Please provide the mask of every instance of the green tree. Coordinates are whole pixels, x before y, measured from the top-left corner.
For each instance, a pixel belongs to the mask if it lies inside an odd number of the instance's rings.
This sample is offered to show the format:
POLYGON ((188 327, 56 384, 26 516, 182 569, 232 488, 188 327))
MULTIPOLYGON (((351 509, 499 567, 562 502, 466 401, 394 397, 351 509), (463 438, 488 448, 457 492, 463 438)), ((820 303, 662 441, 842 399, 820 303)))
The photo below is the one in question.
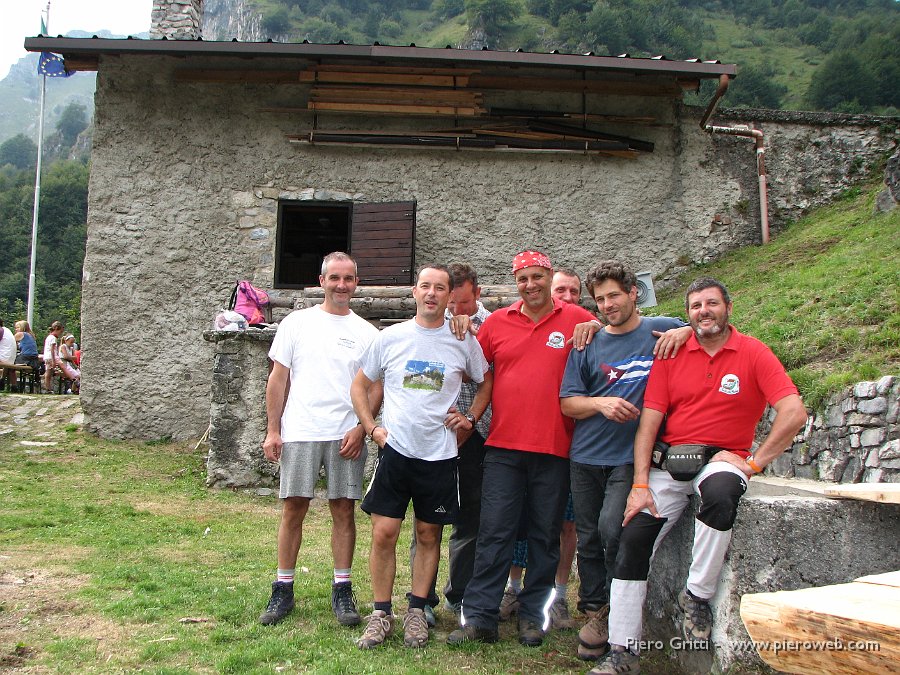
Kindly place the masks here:
POLYGON ((284 6, 280 6, 263 16, 262 23, 262 29, 269 35, 282 35, 288 32, 291 27, 291 23, 290 14, 288 8, 284 6))
POLYGON ((845 110, 864 110, 874 105, 877 99, 877 82, 875 77, 863 61, 852 52, 839 52, 831 55, 813 74, 807 94, 808 101, 814 108, 822 110, 835 110, 841 107, 845 110))
POLYGON ((37 151, 37 145, 29 138, 21 133, 0 144, 0 166, 9 164, 17 169, 27 169, 32 168, 36 165, 37 151))
POLYGON ((87 128, 88 124, 87 109, 83 104, 71 101, 63 110, 57 123, 56 130, 59 135, 63 147, 67 148, 71 148, 75 143, 79 134, 87 128))
POLYGON ((517 19, 522 12, 522 5, 516 0, 465 0, 465 5, 468 21, 471 28, 483 30, 488 36, 497 37, 502 35, 509 25, 517 19))
POLYGON ((770 62, 757 66, 750 64, 741 68, 738 76, 729 87, 725 100, 727 106, 776 109, 781 107, 782 99, 789 89, 774 79, 777 73, 775 67, 770 62))

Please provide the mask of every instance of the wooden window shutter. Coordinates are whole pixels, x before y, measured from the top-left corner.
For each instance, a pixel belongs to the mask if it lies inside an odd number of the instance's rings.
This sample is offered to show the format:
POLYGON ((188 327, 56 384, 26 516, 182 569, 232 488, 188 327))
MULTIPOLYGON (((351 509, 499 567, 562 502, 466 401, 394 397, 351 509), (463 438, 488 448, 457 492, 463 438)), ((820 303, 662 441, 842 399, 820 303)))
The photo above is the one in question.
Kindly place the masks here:
POLYGON ((413 284, 415 232, 416 201, 404 202, 394 202, 354 204, 352 211, 350 253, 357 261, 359 278, 362 285, 409 285, 413 284))

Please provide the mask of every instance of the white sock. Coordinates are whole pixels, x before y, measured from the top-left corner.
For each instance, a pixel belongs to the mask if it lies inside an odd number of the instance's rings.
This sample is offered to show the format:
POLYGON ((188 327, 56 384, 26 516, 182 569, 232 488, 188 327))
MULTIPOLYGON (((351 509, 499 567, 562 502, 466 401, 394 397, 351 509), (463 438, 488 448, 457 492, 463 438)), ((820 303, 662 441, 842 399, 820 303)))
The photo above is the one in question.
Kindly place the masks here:
POLYGON ((333 579, 335 584, 350 582, 351 578, 351 568, 344 569, 340 569, 334 568, 334 574, 333 579))
POLYGON ((277 568, 277 578, 276 580, 280 583, 293 583, 295 574, 295 569, 285 569, 277 568))

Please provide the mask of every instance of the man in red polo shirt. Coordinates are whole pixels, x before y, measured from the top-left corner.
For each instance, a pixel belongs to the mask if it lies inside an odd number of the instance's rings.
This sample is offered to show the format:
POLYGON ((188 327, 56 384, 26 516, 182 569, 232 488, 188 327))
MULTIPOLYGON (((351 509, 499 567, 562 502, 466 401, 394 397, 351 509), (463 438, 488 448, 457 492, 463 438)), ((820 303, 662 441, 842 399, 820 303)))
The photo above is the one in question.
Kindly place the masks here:
POLYGON ((523 251, 514 257, 512 269, 521 299, 506 309, 496 311, 484 321, 477 335, 486 359, 494 367, 493 414, 484 462, 481 516, 474 571, 463 598, 460 628, 449 635, 448 644, 459 644, 468 640, 497 641, 498 613, 522 508, 527 509, 529 559, 525 585, 519 596, 519 642, 528 646, 539 646, 549 622, 548 610, 553 596, 555 575, 559 557, 559 535, 568 492, 568 456, 574 424, 573 420, 562 415, 559 404, 559 390, 575 325, 596 320, 590 312, 578 306, 554 300, 551 294, 552 266, 548 256, 536 251, 523 251))
POLYGON ((591 673, 608 675, 639 672, 639 645, 642 635, 642 614, 650 562, 654 549, 676 523, 693 493, 700 495, 691 564, 685 588, 677 598, 682 611, 684 638, 697 648, 707 646, 713 621, 709 602, 714 596, 740 500, 750 479, 785 450, 808 417, 797 390, 777 358, 764 343, 738 332, 729 322, 732 306, 726 287, 714 278, 700 278, 690 285, 686 294, 686 307, 694 333, 674 359, 655 360, 651 368, 634 445, 634 483, 628 498, 610 595, 609 633, 610 653, 591 673), (756 426, 768 402, 777 413, 769 434, 751 454, 756 426), (655 442, 664 417, 667 422, 659 440, 669 445, 667 450, 655 442))

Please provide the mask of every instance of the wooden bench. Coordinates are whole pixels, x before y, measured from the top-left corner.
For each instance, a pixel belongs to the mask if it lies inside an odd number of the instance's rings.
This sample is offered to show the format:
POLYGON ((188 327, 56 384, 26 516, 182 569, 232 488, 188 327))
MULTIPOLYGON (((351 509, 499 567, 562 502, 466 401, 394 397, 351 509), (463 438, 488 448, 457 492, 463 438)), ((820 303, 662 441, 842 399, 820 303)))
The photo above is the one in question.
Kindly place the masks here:
POLYGON ((3 377, 6 390, 10 392, 14 391, 12 382, 11 373, 16 373, 18 382, 16 387, 19 393, 23 392, 26 385, 29 387, 29 393, 40 392, 40 385, 37 374, 30 366, 22 364, 2 365, 3 373, 3 377))
MULTIPOLYGON (((815 674, 900 673, 900 571, 858 578, 851 583, 781 592, 743 595, 740 607, 741 618, 761 658, 774 669, 785 672, 815 674)), ((885 542, 885 546, 896 546, 896 542, 885 542)))

